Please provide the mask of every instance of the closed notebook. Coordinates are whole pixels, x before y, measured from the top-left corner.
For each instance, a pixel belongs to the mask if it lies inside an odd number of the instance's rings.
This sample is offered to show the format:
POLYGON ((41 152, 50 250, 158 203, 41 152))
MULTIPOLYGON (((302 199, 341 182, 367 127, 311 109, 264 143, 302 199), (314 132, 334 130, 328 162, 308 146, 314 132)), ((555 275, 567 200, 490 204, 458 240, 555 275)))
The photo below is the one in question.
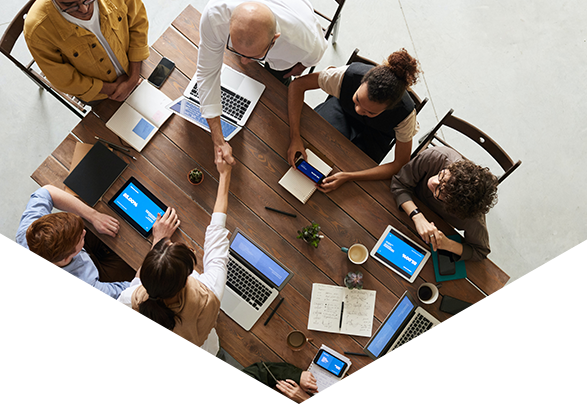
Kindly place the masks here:
MULTIPOLYGON (((277 182, 291 193, 304 204, 309 199, 316 189, 315 183, 294 167, 291 167, 281 179, 277 182)), ((314 153, 310 150, 306 148, 307 162, 319 171, 326 176, 332 171, 332 168, 322 160, 314 153)))
POLYGON ((78 195, 84 202, 93 207, 104 194, 122 173, 128 165, 125 161, 120 158, 100 142, 97 142, 70 173, 63 182, 68 187, 78 195))

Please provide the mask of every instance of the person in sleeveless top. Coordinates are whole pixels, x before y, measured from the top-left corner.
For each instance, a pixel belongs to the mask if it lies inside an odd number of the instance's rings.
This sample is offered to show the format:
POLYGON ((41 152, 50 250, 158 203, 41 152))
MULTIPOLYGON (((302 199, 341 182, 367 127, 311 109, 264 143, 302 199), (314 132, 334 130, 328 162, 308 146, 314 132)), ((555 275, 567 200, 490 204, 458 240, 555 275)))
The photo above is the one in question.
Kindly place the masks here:
POLYGON ((384 63, 374 66, 363 63, 354 63, 337 68, 331 68, 297 78, 288 88, 288 111, 290 130, 290 145, 288 151, 288 162, 294 166, 296 153, 300 153, 306 158, 305 150, 300 134, 300 121, 305 91, 320 88, 329 95, 326 101, 315 108, 316 111, 378 164, 379 164, 391 149, 393 140, 396 140, 394 161, 365 170, 354 172, 339 172, 327 177, 318 188, 325 192, 330 192, 348 181, 389 179, 395 174, 409 161, 412 147, 412 139, 419 129, 416 117, 415 106, 406 90, 417 82, 420 72, 419 62, 403 48, 390 55, 384 63))
POLYGON ((231 166, 223 159, 221 150, 217 150, 215 162, 220 175, 216 201, 210 223, 206 230, 204 243, 203 274, 194 271, 197 261, 196 256, 191 248, 183 243, 173 242, 169 239, 179 225, 175 212, 158 220, 153 227, 154 240, 153 247, 146 257, 130 287, 121 294, 118 300, 189 341, 215 355, 219 352, 219 342, 215 327, 226 282, 229 244, 228 231, 225 226, 231 170, 231 166))

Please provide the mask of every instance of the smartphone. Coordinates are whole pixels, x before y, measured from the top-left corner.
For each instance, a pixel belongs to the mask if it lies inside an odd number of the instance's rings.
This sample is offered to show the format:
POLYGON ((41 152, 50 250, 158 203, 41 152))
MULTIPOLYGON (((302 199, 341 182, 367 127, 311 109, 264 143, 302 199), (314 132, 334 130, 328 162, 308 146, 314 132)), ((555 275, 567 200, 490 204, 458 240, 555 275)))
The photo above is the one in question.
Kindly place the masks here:
POLYGON ((175 67, 175 63, 169 59, 164 56, 148 78, 148 81, 157 88, 160 88, 171 73, 174 67, 175 67))
POLYGON ((325 177, 323 174, 311 165, 300 156, 295 162, 296 168, 314 182, 320 184, 325 177))
POLYGON ((444 276, 449 275, 454 275, 456 272, 456 265, 452 253, 447 251, 438 249, 437 251, 438 255, 439 274, 444 276))
POLYGON ((332 374, 337 377, 341 377, 344 373, 348 365, 347 363, 335 357, 322 349, 320 349, 314 359, 314 363, 332 374))
POLYGON ((451 314, 456 314, 472 305, 471 303, 446 295, 442 299, 441 304, 439 309, 444 312, 451 314))

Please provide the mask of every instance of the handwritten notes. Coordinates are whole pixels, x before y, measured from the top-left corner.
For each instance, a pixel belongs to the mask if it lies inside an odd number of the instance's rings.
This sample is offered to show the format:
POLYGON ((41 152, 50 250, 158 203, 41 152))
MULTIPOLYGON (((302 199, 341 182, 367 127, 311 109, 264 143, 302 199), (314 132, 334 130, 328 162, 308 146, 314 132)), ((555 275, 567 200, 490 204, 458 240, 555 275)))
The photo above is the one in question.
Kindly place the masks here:
POLYGON ((370 337, 372 330, 376 291, 367 290, 349 289, 345 287, 321 284, 313 284, 308 325, 308 330, 312 330, 346 334, 360 336, 370 337))

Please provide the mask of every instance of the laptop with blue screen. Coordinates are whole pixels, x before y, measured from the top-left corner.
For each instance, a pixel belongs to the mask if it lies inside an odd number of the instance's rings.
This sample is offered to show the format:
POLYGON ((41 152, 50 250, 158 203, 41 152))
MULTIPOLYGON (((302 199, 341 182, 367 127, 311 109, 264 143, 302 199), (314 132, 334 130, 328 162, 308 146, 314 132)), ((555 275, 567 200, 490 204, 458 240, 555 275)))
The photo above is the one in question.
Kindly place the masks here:
POLYGON ((239 229, 235 229, 230 241, 227 283, 221 303, 221 309, 248 332, 270 305, 293 276, 293 273, 249 238, 242 233, 239 229))
POLYGON ((434 369, 457 337, 450 329, 425 310, 418 306, 411 294, 406 291, 365 347, 363 351, 380 366, 394 376, 414 392, 418 392, 422 387, 434 369))

